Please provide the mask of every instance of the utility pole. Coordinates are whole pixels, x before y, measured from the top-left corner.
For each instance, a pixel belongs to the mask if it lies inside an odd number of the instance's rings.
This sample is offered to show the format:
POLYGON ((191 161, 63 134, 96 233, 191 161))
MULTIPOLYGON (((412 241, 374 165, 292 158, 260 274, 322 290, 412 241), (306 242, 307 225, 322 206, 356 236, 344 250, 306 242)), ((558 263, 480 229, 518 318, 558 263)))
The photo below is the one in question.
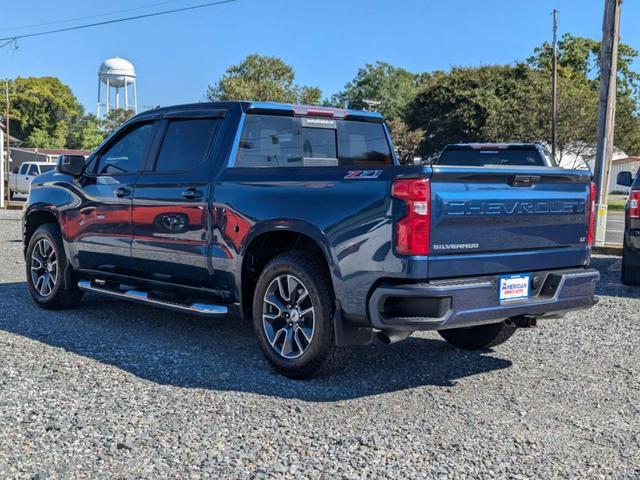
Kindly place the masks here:
MULTIPOLYGON (((9 79, 7 78, 5 82, 5 98, 6 102, 5 121, 6 125, 5 129, 6 143, 6 154, 4 159, 5 165, 4 172, 8 183, 9 172, 10 170, 10 132, 9 117, 10 113, 9 98, 9 79)), ((8 205, 10 198, 9 188, 2 194, 6 195, 6 201, 5 205, 8 205)), ((4 184, 5 179, 3 176, 2 181, 4 184)), ((3 197, 3 204, 5 199, 3 197)))
POLYGON ((553 17, 553 44, 552 67, 552 138, 551 151, 553 159, 557 161, 556 153, 557 145, 557 117, 558 113, 557 92, 557 16, 558 12, 555 8, 552 13, 553 17))
POLYGON ((602 246, 605 242, 609 172, 613 152, 616 100, 616 82, 620 19, 620 9, 622 0, 605 0, 605 4, 603 24, 603 36, 600 55, 600 87, 597 142, 596 159, 594 169, 594 178, 597 185, 597 201, 596 231, 595 246, 602 246))

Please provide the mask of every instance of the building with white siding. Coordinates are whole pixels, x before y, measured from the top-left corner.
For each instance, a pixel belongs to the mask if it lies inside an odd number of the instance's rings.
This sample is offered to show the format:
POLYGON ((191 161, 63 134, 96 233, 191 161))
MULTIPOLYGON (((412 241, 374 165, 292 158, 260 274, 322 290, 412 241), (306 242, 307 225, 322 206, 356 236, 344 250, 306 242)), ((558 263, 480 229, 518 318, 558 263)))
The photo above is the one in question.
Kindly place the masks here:
POLYGON ((609 193, 616 192, 627 194, 631 188, 617 185, 617 173, 624 171, 630 171, 634 177, 636 173, 640 168, 640 156, 628 156, 623 158, 614 159, 611 165, 609 183, 609 193))

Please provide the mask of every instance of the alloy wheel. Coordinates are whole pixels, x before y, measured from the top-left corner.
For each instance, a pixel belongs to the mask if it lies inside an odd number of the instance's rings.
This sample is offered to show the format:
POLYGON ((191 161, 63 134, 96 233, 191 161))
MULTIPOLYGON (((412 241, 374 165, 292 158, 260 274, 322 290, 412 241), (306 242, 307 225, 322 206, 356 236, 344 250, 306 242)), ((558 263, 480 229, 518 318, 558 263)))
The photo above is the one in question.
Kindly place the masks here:
POLYGON ((309 291, 300 279, 290 274, 283 274, 276 277, 269 285, 263 298, 262 322, 264 331, 271 346, 278 354, 287 359, 296 359, 305 353, 311 344, 315 329, 315 312, 309 291))
POLYGON ((36 244, 31 253, 31 277, 32 283, 36 291, 43 297, 49 297, 53 291, 57 280, 58 272, 58 263, 55 250, 51 242, 47 238, 42 238, 36 244))

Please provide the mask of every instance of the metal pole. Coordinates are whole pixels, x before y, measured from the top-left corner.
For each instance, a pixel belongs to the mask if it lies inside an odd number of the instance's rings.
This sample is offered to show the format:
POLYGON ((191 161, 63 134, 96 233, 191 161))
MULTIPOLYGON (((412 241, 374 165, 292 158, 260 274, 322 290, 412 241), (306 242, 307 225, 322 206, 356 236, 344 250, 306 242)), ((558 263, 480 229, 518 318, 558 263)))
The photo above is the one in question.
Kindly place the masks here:
POLYGON ((98 77, 98 96, 97 107, 96 116, 99 120, 100 117, 101 103, 101 80, 99 76, 98 77))
POLYGON ((128 111, 129 110, 128 99, 128 80, 126 76, 125 78, 124 94, 125 100, 124 105, 125 111, 128 111))
MULTIPOLYGON (((10 131, 10 115, 9 92, 9 79, 7 78, 5 82, 5 90, 6 108, 5 119, 6 125, 5 129, 6 139, 6 153, 4 161, 4 166, 7 173, 7 182, 8 180, 8 173, 10 170, 10 138, 11 140, 10 131)), ((3 202, 5 199, 5 194, 7 203, 10 199, 9 188, 7 191, 3 192, 3 202)), ((4 176, 2 180, 4 184, 4 176)))
POLYGON ((137 114, 137 104, 138 106, 137 99, 137 80, 134 79, 133 87, 134 91, 134 113, 137 114))
POLYGON ((106 102, 105 113, 108 118, 110 106, 110 82, 109 78, 107 78, 106 83, 106 102))
POLYGON ((600 88, 596 158, 594 169, 594 178, 597 183, 597 189, 596 246, 602 246, 605 242, 607 214, 608 181, 610 165, 613 152, 616 100, 616 81, 620 18, 620 7, 623 0, 605 0, 605 7, 603 23, 603 35, 600 58, 600 88))
MULTIPOLYGON (((4 139, 4 131, 0 128, 0 179, 2 180, 0 183, 0 208, 5 208, 5 164, 4 139)), ((8 173, 7 175, 7 182, 8 180, 8 173)))
POLYGON ((557 14, 558 12, 555 8, 552 13, 553 17, 553 45, 552 68, 552 139, 551 150, 552 156, 557 162, 557 123, 558 119, 557 117, 558 113, 557 90, 557 14))

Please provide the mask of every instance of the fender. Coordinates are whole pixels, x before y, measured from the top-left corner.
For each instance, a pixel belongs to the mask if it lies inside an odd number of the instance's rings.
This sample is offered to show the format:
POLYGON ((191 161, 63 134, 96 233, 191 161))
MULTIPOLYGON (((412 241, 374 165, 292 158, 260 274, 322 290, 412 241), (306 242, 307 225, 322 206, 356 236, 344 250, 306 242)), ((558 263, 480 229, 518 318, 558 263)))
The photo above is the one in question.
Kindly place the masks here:
MULTIPOLYGON (((302 234, 314 240, 320 247, 328 264, 332 283, 335 287, 336 280, 341 280, 342 276, 337 262, 326 236, 318 227, 308 222, 297 219, 274 219, 257 223, 252 227, 240 249, 239 256, 242 265, 247 250, 252 241, 262 234, 280 231, 302 234)), ((335 341, 337 346, 363 345, 371 343, 373 339, 373 332, 369 329, 361 328, 350 324, 343 319, 341 304, 336 299, 335 308, 335 313, 333 317, 335 341)), ((242 304, 241 273, 243 269, 239 265, 236 269, 236 286, 242 304)))
MULTIPOLYGON (((246 251, 253 240, 262 234, 273 232, 281 231, 302 234, 307 236, 314 240, 320 247, 328 264, 332 279, 341 279, 338 263, 332 252, 326 235, 316 226, 306 221, 297 219, 273 219, 257 223, 251 228, 244 240, 239 252, 239 257, 243 263, 246 251)), ((241 268, 236 268, 236 285, 241 286, 241 268)))

